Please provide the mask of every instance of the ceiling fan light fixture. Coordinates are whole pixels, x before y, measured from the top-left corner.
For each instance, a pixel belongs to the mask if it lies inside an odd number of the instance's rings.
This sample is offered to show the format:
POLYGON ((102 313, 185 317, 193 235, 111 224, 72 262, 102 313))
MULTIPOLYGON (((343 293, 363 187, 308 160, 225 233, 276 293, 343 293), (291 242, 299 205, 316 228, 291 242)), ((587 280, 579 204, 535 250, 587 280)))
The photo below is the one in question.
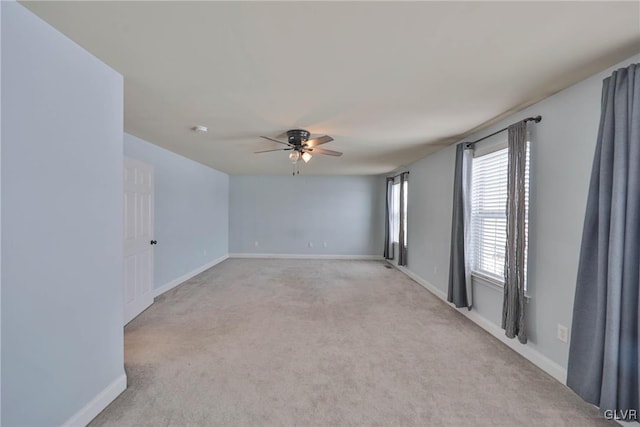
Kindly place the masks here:
POLYGON ((208 132, 208 128, 206 126, 200 125, 196 125, 192 127, 191 130, 197 133, 203 134, 208 132))
POLYGON ((292 129, 287 132, 288 141, 282 141, 278 139, 265 136, 261 136, 261 138, 286 146, 286 148, 280 148, 258 151, 255 152, 256 154, 277 151, 290 151, 288 157, 293 166, 293 176, 299 174, 300 158, 306 164, 311 160, 314 154, 319 154, 339 157, 344 153, 317 147, 332 141, 334 139, 327 135, 318 136, 310 139, 311 135, 308 131, 300 129, 292 129))

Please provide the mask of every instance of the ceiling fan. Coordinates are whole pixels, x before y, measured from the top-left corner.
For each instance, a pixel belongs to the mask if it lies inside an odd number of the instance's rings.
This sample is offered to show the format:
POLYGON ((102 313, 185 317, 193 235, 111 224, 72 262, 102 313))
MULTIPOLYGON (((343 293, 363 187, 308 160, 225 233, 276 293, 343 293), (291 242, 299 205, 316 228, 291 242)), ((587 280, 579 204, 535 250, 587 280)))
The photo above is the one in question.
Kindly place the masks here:
POLYGON ((336 151, 320 148, 317 146, 333 141, 332 137, 325 135, 310 139, 310 134, 307 130, 297 129, 287 130, 288 141, 286 142, 264 136, 260 137, 287 146, 287 148, 273 149, 254 152, 255 154, 277 151, 291 151, 289 158, 294 165, 294 170, 293 174, 299 173, 297 166, 298 160, 301 159, 306 163, 311 159, 313 154, 321 154, 333 156, 341 156, 343 153, 336 151))

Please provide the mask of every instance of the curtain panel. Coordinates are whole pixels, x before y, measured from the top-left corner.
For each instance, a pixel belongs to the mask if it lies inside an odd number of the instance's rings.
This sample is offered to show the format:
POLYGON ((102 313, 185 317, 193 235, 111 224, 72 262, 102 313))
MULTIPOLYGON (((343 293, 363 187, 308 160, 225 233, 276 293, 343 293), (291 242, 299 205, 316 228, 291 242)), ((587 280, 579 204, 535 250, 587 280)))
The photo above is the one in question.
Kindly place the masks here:
POLYGON ((464 144, 458 144, 456 148, 456 155, 454 171, 454 181, 451 238, 449 276, 449 282, 447 300, 452 303, 458 308, 465 307, 472 308, 472 296, 470 270, 466 252, 469 248, 470 202, 470 187, 472 150, 466 148, 464 144))
POLYGON ((384 259, 394 259, 394 250, 393 245, 391 239, 391 233, 392 227, 391 208, 393 201, 392 197, 393 197, 392 191, 393 185, 393 178, 389 177, 386 180, 386 194, 385 217, 385 226, 384 259))
POLYGON ((525 268, 526 238, 525 231, 526 209, 526 153, 527 149, 526 122, 522 121, 508 127, 508 163, 507 206, 506 212, 507 220, 505 262, 505 277, 503 301, 502 326, 507 337, 512 338, 517 337, 522 344, 527 342, 525 318, 525 268))
POLYGON ((575 295, 567 377, 567 385, 585 400, 597 406, 603 411, 614 411, 617 416, 631 414, 630 410, 640 411, 639 343, 640 339, 639 317, 640 257, 640 63, 616 71, 603 82, 601 115, 586 208, 575 295))

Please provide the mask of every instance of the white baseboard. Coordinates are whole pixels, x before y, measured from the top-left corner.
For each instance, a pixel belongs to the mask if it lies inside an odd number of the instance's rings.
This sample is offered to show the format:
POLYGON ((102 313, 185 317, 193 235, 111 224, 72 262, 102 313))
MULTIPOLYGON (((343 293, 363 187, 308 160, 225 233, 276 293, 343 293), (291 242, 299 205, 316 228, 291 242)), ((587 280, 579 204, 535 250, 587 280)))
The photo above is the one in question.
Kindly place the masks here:
POLYGON ((447 300, 447 294, 438 288, 431 284, 403 266, 399 266, 393 263, 389 262, 388 263, 403 273, 435 295, 444 301, 448 304, 451 304, 447 300))
POLYGON ((516 340, 507 338, 502 329, 477 313, 475 310, 467 310, 466 308, 458 309, 447 301, 447 294, 414 273, 404 267, 389 263, 445 302, 499 340, 510 348, 515 351, 541 369, 563 384, 566 384, 566 378, 567 374, 566 369, 531 347, 523 344, 516 340))
POLYGON ((285 254, 255 253, 229 253, 229 258, 260 259, 307 259, 330 260, 383 260, 383 256, 371 255, 342 255, 320 254, 285 254))
POLYGON ((124 373, 104 389, 84 407, 63 424, 63 427, 84 427, 90 422, 126 389, 127 385, 127 378, 125 373, 124 373))
POLYGON ((227 254, 206 264, 191 271, 165 284, 158 288, 154 289, 154 298, 164 293, 186 281, 193 277, 210 268, 216 265, 229 258, 229 255, 227 254))

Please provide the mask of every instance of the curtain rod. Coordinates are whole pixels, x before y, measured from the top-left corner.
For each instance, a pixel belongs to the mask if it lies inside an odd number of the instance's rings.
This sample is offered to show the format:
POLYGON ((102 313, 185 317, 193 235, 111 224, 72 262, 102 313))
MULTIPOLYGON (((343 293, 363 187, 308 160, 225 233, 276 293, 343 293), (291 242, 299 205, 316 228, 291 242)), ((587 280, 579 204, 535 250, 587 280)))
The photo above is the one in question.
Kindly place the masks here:
MULTIPOLYGON (((508 130, 510 126, 514 125, 513 124, 511 125, 509 126, 499 130, 491 134, 479 139, 475 141, 467 142, 463 142, 468 149, 471 145, 472 145, 484 140, 504 131, 508 130)), ((543 116, 539 115, 534 117, 529 117, 515 123, 514 124, 516 124, 522 122, 526 123, 527 122, 532 121, 536 123, 539 123, 542 119, 542 117, 543 116)))
POLYGON ((405 171, 393 176, 388 176, 385 178, 390 179, 394 179, 406 173, 407 174, 411 173, 409 171, 405 171))

